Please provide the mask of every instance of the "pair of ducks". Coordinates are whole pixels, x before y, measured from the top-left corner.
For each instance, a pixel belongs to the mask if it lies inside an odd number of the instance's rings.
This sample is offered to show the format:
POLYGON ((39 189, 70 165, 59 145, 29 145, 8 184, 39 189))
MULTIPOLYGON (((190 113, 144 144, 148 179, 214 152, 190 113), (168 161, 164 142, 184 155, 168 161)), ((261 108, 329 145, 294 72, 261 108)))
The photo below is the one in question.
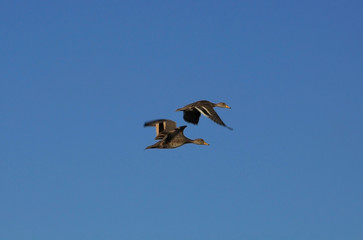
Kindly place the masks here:
MULTIPOLYGON (((192 143, 200 145, 210 145, 200 138, 193 140, 185 137, 183 132, 186 126, 177 127, 175 122, 171 120, 165 119, 157 119, 159 120, 150 121, 145 123, 143 127, 151 126, 156 127, 156 135, 155 140, 161 140, 156 143, 145 148, 147 149, 156 148, 165 149, 176 148, 188 143, 192 143)), ((225 124, 214 110, 213 108, 216 107, 226 108, 231 109, 227 104, 223 102, 217 103, 213 103, 205 100, 201 100, 187 105, 183 107, 176 110, 177 111, 183 111, 183 117, 185 121, 194 124, 198 124, 199 120, 201 114, 209 118, 218 124, 228 128, 228 129, 232 130, 233 129, 225 125, 225 124)))

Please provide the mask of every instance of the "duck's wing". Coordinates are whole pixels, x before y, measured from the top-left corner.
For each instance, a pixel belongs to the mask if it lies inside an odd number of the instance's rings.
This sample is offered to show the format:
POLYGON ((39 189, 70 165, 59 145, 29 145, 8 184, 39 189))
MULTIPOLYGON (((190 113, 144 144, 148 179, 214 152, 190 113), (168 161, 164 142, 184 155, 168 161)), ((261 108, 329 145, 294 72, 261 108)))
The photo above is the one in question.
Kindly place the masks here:
POLYGON ((187 110, 183 112, 183 119, 187 122, 194 124, 198 124, 201 113, 197 110, 193 108, 193 110, 187 110))
POLYGON ((194 102, 176 110, 177 111, 183 111, 183 119, 187 122, 194 124, 198 124, 201 112, 196 108, 199 106, 213 106, 213 103, 210 102, 206 100, 199 100, 201 101, 194 102))
POLYGON ((213 121, 220 125, 221 125, 228 128, 228 129, 232 130, 232 128, 228 127, 221 119, 218 114, 217 114, 213 108, 213 107, 208 104, 209 105, 200 105, 194 106, 194 110, 195 109, 200 113, 209 118, 213 121))
POLYGON ((155 126, 156 128, 156 135, 155 139, 163 139, 167 133, 172 131, 176 129, 176 122, 166 119, 157 119, 159 120, 148 121, 150 122, 145 122, 144 127, 151 126, 155 126))

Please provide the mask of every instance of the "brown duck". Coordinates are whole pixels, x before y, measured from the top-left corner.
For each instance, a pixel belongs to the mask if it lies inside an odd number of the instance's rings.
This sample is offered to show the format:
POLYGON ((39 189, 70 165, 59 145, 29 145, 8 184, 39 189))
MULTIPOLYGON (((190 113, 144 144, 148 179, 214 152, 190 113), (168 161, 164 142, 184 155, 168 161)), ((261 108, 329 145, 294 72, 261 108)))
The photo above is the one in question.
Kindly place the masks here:
POLYGON ((230 109, 232 107, 229 107, 226 103, 222 102, 218 103, 213 103, 209 101, 205 100, 201 100, 190 104, 176 110, 177 111, 183 111, 183 117, 185 121, 194 124, 198 124, 201 113, 202 114, 218 124, 223 126, 231 130, 233 130, 232 128, 227 126, 221 119, 218 114, 217 114, 213 108, 215 107, 226 108, 230 109))
POLYGON ((145 148, 146 149, 157 148, 161 149, 165 149, 176 148, 188 143, 192 143, 200 145, 210 145, 200 138, 193 140, 185 137, 183 132, 186 126, 176 127, 176 122, 166 119, 161 119, 157 120, 151 121, 145 123, 143 127, 152 126, 156 126, 156 135, 155 139, 160 141, 156 143, 145 148))

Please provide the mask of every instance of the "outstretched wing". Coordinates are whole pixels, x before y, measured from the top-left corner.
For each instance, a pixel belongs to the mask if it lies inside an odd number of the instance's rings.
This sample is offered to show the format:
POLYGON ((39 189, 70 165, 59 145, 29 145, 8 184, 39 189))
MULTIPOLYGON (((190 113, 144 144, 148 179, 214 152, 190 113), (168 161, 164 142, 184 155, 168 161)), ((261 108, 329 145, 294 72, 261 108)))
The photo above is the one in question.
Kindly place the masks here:
POLYGON ((205 105, 207 106, 195 106, 194 108, 200 112, 200 113, 209 118, 216 123, 225 127, 230 128, 228 129, 232 130, 232 128, 228 127, 221 119, 217 113, 215 111, 212 106, 211 106, 205 105))
POLYGON ((145 122, 144 127, 151 126, 155 126, 156 128, 156 135, 155 139, 163 139, 167 133, 172 131, 176 129, 176 122, 166 119, 157 119, 159 120, 148 121, 150 122, 145 122))
POLYGON ((198 124, 200 116, 201 115, 199 111, 194 109, 192 111, 186 110, 184 111, 183 116, 184 120, 187 122, 194 124, 198 124))

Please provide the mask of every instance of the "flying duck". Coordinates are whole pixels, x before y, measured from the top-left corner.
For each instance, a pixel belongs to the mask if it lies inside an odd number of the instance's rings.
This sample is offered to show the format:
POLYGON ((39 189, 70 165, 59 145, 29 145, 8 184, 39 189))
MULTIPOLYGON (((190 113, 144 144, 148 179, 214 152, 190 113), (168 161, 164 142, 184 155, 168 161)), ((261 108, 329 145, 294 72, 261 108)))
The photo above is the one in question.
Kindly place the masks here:
POLYGON ((202 114, 218 124, 223 126, 231 130, 234 130, 230 127, 229 127, 225 124, 214 110, 213 108, 216 107, 226 108, 230 109, 232 107, 229 107, 226 103, 222 102, 218 103, 213 103, 209 101, 205 100, 201 100, 190 104, 176 110, 177 111, 183 111, 183 117, 185 121, 194 124, 198 124, 201 113, 202 114))
POLYGON ((188 143, 192 143, 200 145, 210 145, 200 138, 193 140, 185 137, 183 132, 186 126, 176 127, 176 123, 174 121, 166 119, 160 119, 158 120, 151 121, 144 123, 144 127, 152 126, 156 127, 156 135, 155 140, 161 140, 156 143, 145 148, 146 149, 157 148, 161 149, 165 149, 176 148, 188 143))

